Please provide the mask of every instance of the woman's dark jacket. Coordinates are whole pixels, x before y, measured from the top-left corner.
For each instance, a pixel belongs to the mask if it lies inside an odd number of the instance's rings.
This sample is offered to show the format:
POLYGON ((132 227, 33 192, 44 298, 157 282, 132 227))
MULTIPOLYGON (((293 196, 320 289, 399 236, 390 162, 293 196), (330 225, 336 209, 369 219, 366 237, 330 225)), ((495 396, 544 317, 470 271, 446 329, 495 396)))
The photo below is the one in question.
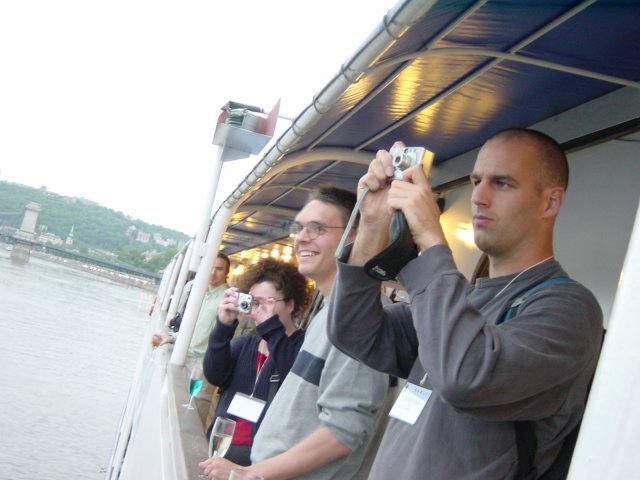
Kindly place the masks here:
MULTIPOLYGON (((240 392, 250 396, 253 392, 254 397, 267 401, 272 380, 276 385, 272 391, 272 395, 282 382, 291 368, 304 339, 304 331, 298 330, 290 336, 286 336, 285 329, 276 314, 256 327, 257 335, 244 334, 233 338, 238 323, 236 319, 232 325, 226 325, 217 319, 215 326, 210 335, 208 347, 203 362, 203 370, 208 382, 221 388, 220 398, 214 417, 221 416, 236 418, 226 413, 235 393, 240 392), (270 356, 264 366, 256 384, 256 358, 260 339, 266 339, 270 356)), ((265 407, 258 421, 252 426, 251 443, 267 409, 265 407)))

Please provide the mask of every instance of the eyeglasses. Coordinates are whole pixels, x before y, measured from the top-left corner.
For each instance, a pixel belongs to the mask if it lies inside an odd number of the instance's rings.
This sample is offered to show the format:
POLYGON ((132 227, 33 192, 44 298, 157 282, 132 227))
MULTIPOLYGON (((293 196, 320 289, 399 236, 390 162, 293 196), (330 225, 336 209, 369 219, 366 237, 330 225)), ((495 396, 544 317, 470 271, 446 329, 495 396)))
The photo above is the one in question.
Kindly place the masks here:
POLYGON ((329 229, 343 229, 346 227, 340 226, 329 226, 313 221, 306 224, 303 224, 299 222, 294 222, 290 225, 289 229, 292 236, 296 236, 306 229, 308 235, 311 240, 315 239, 319 236, 327 233, 329 229))
POLYGON ((281 301, 285 301, 290 300, 287 298, 277 299, 273 297, 266 297, 266 298, 258 300, 259 299, 254 298, 251 303, 251 309, 259 309, 264 304, 272 304, 281 301))

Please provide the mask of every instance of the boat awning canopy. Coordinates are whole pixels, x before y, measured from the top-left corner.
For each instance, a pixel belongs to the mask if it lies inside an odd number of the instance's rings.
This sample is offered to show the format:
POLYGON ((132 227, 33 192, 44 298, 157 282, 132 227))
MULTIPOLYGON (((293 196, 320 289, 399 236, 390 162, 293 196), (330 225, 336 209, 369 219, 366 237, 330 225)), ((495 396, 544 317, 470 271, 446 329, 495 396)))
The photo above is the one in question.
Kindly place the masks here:
MULTIPOLYGON (((640 89, 640 5, 635 1, 506 0, 498 1, 444 0, 401 1, 390 10, 379 25, 279 139, 224 204, 235 212, 223 238, 224 252, 233 253, 286 238, 290 221, 305 202, 308 189, 328 184, 353 190, 375 151, 388 148, 398 139, 412 146, 424 146, 435 153, 435 164, 441 164, 479 147, 488 136, 506 127, 527 127, 621 88, 640 89)), ((637 115, 631 126, 638 129, 637 115)))

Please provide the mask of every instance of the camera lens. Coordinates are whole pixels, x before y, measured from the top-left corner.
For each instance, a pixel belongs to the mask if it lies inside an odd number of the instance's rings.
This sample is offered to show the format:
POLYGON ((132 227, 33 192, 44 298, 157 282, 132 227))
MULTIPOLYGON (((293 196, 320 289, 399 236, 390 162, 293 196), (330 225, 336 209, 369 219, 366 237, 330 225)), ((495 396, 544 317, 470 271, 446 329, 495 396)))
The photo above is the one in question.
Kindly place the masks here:
POLYGON ((244 310, 248 309, 249 305, 250 304, 246 301, 242 301, 240 305, 240 307, 244 310))

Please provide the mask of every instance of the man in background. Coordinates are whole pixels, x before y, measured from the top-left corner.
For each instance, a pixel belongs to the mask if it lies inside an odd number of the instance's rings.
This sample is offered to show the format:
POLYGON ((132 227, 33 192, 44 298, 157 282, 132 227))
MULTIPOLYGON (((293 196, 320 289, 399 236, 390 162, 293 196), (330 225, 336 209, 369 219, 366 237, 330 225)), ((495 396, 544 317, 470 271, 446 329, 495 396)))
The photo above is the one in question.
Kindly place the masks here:
MULTIPOLYGON (((230 259, 223 253, 218 253, 210 274, 207 291, 204 297, 189 346, 185 363, 188 373, 196 365, 202 366, 203 359, 208 345, 209 336, 215 324, 219 304, 223 297, 224 291, 228 288, 227 279, 230 268, 230 259)), ((205 381, 204 385, 194 399, 203 424, 206 425, 214 389, 212 385, 205 381)), ((152 337, 152 343, 155 347, 169 343, 174 344, 175 336, 155 332, 152 337)))

